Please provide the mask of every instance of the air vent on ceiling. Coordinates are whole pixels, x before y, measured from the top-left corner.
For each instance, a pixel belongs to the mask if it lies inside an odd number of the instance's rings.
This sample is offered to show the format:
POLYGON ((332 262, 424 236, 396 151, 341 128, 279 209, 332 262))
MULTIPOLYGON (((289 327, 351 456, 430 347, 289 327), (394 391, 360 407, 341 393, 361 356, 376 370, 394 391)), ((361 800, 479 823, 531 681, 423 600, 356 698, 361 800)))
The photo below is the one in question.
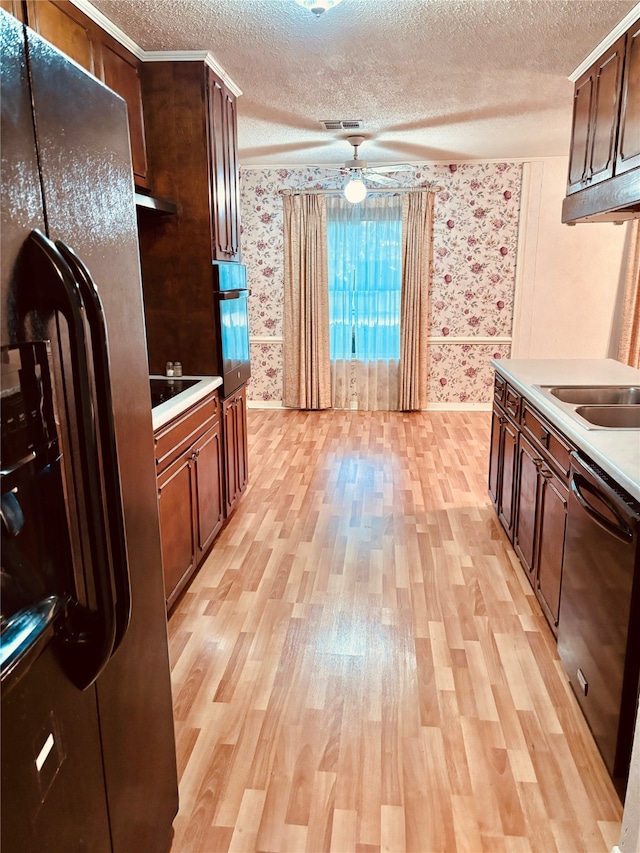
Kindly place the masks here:
POLYGON ((362 120, 321 120, 320 122, 325 129, 333 131, 338 130, 358 130, 363 129, 364 124, 362 120))

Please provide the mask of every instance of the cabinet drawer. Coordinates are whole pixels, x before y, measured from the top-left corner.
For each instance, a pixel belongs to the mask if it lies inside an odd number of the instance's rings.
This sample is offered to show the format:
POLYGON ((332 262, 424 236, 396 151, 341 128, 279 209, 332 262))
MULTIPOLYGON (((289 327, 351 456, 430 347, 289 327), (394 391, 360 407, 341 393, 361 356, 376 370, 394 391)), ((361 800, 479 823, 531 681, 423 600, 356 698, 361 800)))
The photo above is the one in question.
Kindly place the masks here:
POLYGON ((543 451, 543 455, 547 461, 553 462, 564 477, 568 478, 569 472, 571 447, 565 438, 558 433, 544 417, 531 407, 526 400, 523 402, 521 424, 523 432, 528 436, 535 446, 543 451))
POLYGON ((155 456, 158 473, 162 471, 206 431, 219 420, 219 400, 216 392, 187 410, 181 415, 157 431, 154 436, 155 456))
POLYGON ((504 395, 503 407, 512 420, 518 423, 520 419, 521 397, 510 385, 506 384, 504 395))

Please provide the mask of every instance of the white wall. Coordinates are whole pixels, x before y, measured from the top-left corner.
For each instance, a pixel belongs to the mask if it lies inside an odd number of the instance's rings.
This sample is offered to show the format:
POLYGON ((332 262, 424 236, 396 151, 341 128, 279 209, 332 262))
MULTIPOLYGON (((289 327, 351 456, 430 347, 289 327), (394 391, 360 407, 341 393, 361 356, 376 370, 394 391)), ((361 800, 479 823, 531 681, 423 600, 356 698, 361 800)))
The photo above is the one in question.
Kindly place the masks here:
POLYGON ((612 338, 616 337, 619 319, 617 309, 621 296, 624 271, 627 226, 608 223, 587 223, 571 226, 561 224, 561 209, 566 187, 567 158, 549 158, 524 164, 512 354, 513 358, 598 358, 612 356, 612 338))

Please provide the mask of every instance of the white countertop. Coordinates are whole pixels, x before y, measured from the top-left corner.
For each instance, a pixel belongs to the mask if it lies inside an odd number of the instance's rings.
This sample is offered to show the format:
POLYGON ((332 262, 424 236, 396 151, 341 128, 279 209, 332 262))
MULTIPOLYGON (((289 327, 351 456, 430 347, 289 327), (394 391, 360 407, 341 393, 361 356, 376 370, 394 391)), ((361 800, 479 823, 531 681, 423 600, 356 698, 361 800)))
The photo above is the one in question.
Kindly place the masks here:
MULTIPOLYGON (((152 409, 152 419, 154 431, 163 426, 203 398, 222 385, 222 376, 197 376, 185 375, 181 377, 174 377, 184 380, 198 380, 196 384, 167 401, 157 406, 152 409)), ((149 379, 157 379, 170 380, 170 378, 162 375, 152 375, 149 379)))
POLYGON ((640 385, 640 371, 611 359, 494 359, 491 364, 514 388, 528 398, 542 414, 632 496, 640 502, 640 429, 600 429, 592 427, 588 429, 572 418, 570 414, 538 390, 535 385, 640 385))

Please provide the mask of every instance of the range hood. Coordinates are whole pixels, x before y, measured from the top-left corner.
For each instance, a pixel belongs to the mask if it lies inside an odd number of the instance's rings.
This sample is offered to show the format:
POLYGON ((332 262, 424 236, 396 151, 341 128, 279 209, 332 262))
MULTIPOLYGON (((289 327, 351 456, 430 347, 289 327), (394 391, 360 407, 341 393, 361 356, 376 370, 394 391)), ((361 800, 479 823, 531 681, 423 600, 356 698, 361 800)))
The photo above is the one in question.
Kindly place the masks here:
POLYGON ((566 197, 563 202, 562 211, 562 223, 575 224, 583 222, 608 222, 621 223, 631 219, 640 219, 640 169, 635 169, 585 188, 566 197))
POLYGON ((135 196, 136 207, 138 211, 150 211, 161 215, 176 214, 179 208, 175 202, 155 196, 148 195, 136 189, 135 196))

